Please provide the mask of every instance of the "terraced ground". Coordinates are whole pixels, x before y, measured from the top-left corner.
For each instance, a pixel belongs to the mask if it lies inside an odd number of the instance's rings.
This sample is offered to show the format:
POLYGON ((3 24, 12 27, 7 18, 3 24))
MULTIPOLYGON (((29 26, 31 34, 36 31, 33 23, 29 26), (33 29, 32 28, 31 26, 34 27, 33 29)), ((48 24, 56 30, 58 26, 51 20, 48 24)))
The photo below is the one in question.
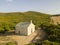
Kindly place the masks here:
POLYGON ((60 16, 53 16, 51 17, 52 23, 56 24, 60 24, 60 16))

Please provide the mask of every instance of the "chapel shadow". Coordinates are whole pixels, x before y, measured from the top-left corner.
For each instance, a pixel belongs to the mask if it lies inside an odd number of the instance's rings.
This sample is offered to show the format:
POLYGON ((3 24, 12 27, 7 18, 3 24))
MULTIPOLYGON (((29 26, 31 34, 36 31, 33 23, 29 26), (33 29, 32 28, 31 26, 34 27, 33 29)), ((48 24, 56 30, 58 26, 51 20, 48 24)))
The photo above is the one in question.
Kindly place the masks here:
POLYGON ((3 33, 0 33, 0 36, 10 36, 14 35, 19 36, 25 36, 27 35, 22 35, 18 33, 18 34, 14 32, 16 31, 13 30, 11 31, 7 31, 3 33))

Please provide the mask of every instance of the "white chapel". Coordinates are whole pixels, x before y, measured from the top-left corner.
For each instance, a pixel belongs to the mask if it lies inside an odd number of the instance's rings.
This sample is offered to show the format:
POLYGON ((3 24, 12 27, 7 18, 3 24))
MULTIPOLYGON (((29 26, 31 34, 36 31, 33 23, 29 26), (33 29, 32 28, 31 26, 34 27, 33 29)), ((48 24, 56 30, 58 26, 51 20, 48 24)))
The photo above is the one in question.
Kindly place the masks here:
POLYGON ((32 20, 29 22, 21 22, 16 25, 15 29, 15 33, 21 35, 28 35, 32 34, 35 30, 35 26, 32 21, 32 20))

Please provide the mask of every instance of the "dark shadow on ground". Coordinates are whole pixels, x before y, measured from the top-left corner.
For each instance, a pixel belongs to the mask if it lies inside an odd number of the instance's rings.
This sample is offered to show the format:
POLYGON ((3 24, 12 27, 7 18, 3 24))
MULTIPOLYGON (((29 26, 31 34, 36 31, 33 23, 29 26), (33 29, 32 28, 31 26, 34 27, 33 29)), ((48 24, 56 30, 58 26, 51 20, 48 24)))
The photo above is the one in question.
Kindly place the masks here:
POLYGON ((0 33, 0 36, 9 36, 16 35, 21 36, 25 36, 27 35, 16 34, 14 30, 10 30, 12 31, 7 31, 4 33, 0 33))
POLYGON ((38 29, 36 32, 37 34, 33 39, 31 42, 32 43, 36 43, 37 42, 41 43, 42 41, 47 39, 47 34, 43 31, 45 30, 38 29), (36 37, 39 37, 37 40, 36 37), (40 35, 40 33, 41 33, 41 34, 40 35))

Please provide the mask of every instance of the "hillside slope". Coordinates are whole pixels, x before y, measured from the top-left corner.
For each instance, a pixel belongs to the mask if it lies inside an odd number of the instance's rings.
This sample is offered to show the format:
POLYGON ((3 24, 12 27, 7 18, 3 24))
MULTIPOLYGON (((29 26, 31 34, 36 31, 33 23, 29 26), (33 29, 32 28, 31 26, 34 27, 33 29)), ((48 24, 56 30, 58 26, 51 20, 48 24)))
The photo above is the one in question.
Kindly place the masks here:
POLYGON ((5 31, 8 30, 13 30, 14 29, 16 24, 20 22, 25 21, 30 22, 28 21, 33 20, 33 22, 36 26, 37 27, 41 25, 39 24, 48 24, 50 21, 50 15, 41 13, 39 12, 31 11, 27 11, 29 12, 17 12, 5 13, 0 13, 0 33, 2 30, 2 33, 5 29, 5 31))

